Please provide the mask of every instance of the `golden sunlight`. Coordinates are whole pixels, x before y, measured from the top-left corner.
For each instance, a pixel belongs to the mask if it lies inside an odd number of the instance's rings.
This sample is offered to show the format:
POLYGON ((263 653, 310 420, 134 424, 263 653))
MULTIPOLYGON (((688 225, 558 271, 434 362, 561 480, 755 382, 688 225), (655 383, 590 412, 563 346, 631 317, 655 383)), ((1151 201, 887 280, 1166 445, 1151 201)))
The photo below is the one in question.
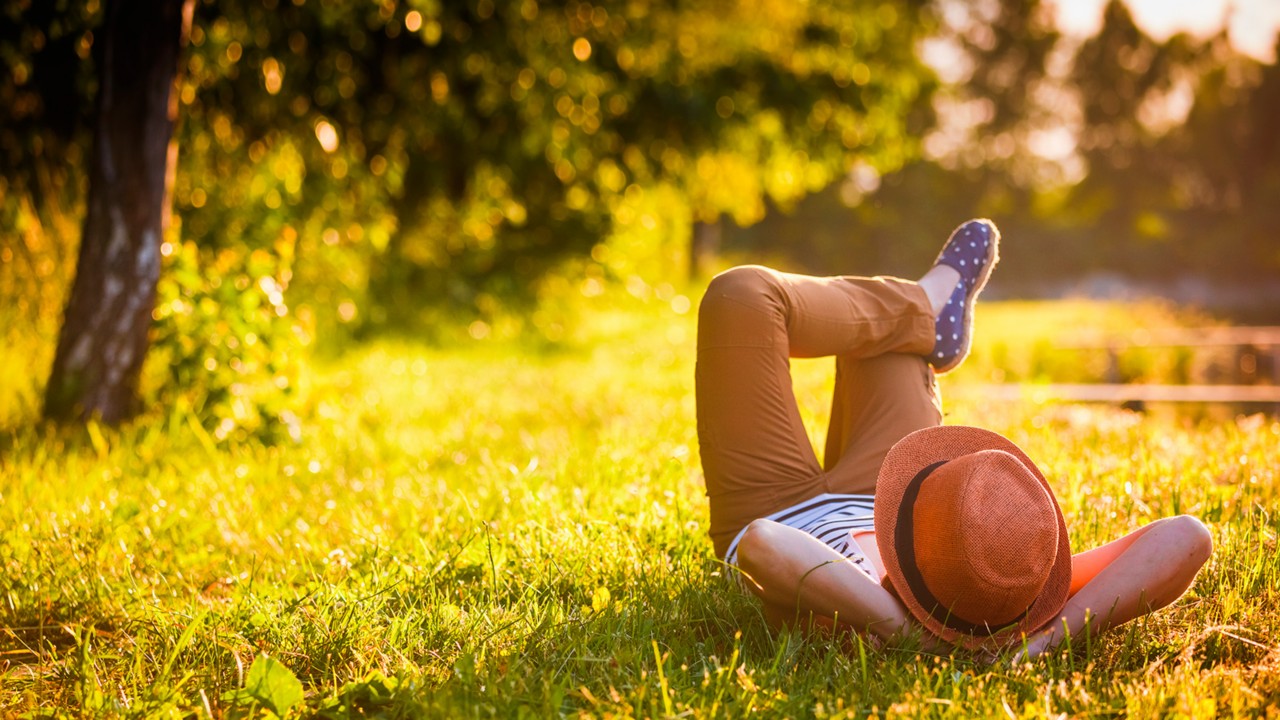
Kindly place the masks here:
POLYGON ((338 134, 334 126, 325 120, 319 120, 315 126, 315 135, 322 148, 328 153, 332 153, 337 150, 339 143, 338 134))
MULTIPOLYGON (((1205 37, 1226 28, 1233 45, 1239 50, 1263 61, 1274 62, 1276 37, 1280 27, 1280 3, 1273 0, 1125 0, 1137 24, 1156 39, 1162 40, 1178 32, 1187 32, 1198 37, 1205 37)), ((1070 35, 1090 36, 1099 29, 1106 0, 1057 0, 1056 15, 1060 27, 1070 35)))

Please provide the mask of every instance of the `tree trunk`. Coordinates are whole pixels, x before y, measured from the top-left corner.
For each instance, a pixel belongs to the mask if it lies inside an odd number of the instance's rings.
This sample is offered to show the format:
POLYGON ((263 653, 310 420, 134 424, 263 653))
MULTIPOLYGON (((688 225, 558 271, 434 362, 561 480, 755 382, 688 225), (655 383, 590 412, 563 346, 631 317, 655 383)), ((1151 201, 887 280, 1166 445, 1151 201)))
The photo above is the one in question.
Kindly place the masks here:
POLYGON ((712 268, 719 253, 722 240, 722 221, 718 219, 711 223, 695 220, 692 226, 692 236, 690 244, 689 267, 690 280, 697 280, 705 276, 712 268))
POLYGON ((107 0, 100 32, 99 83, 93 153, 90 157, 87 207, 76 272, 45 397, 45 416, 52 419, 81 419, 95 416, 106 422, 117 423, 135 412, 138 380, 147 348, 160 264, 160 249, 169 214, 169 193, 177 146, 171 142, 177 111, 176 80, 180 55, 190 27, 193 0, 107 0))

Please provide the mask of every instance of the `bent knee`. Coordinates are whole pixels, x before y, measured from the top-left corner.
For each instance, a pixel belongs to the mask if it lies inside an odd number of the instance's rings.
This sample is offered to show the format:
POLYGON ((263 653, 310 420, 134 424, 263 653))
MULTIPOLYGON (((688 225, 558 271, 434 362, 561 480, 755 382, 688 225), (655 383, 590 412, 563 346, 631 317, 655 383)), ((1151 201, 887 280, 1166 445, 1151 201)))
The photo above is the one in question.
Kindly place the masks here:
POLYGON ((768 557, 776 546, 776 522, 765 519, 757 519, 750 522, 743 531, 737 546, 738 564, 746 570, 749 566, 754 567, 769 563, 768 557))
POLYGON ((1205 563, 1212 554, 1213 546, 1212 534, 1204 523, 1196 517, 1189 515, 1180 515, 1168 518, 1164 521, 1166 529, 1168 543, 1176 546, 1177 550, 1185 554, 1190 562, 1194 562, 1197 568, 1205 563))
POLYGON ((745 265, 731 268, 716 275, 709 283, 700 307, 704 310, 727 300, 753 307, 757 307, 766 302, 777 294, 780 288, 780 283, 773 271, 765 267, 756 265, 745 265))

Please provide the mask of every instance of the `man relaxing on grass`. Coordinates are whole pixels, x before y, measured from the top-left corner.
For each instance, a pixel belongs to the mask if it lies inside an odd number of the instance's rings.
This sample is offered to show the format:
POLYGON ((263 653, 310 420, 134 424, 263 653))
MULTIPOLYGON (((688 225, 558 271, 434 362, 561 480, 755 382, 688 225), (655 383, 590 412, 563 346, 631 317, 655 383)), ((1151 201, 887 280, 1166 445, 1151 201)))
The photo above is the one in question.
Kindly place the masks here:
POLYGON ((1016 445, 994 432, 968 427, 944 427, 934 375, 959 367, 971 345, 974 304, 998 259, 999 232, 991 222, 977 219, 959 226, 946 243, 933 266, 918 282, 884 277, 810 277, 750 265, 731 269, 713 278, 699 308, 696 384, 698 434, 710 508, 710 532, 717 555, 743 572, 746 586, 762 600, 769 621, 776 626, 800 618, 843 625, 888 640, 922 627, 927 646, 998 649, 1019 645, 1019 658, 1039 655, 1074 634, 1097 633, 1168 605, 1185 592, 1213 550, 1209 531, 1191 516, 1166 517, 1098 548, 1072 555, 1062 513, 1042 472, 1016 445), (824 466, 817 463, 790 387, 789 358, 835 356, 837 369, 824 466))

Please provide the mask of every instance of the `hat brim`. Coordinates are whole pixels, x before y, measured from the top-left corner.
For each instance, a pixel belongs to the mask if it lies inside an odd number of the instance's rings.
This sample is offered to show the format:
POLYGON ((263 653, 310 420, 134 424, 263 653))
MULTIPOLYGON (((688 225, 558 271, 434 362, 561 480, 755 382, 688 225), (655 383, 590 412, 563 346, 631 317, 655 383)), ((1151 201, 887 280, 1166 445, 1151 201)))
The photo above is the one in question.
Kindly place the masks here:
POLYGON ((876 487, 874 517, 878 548, 885 568, 886 580, 916 620, 932 633, 947 641, 970 648, 1001 645, 1040 628, 1055 617, 1066 603, 1069 595, 1072 567, 1070 543, 1064 516, 1044 475, 1031 459, 1011 441, 999 434, 985 429, 962 426, 939 426, 916 431, 903 438, 890 449, 881 467, 876 487), (1002 450, 1021 461, 1044 487, 1052 501, 1058 524, 1057 554, 1042 590, 1020 621, 1005 628, 993 628, 989 635, 973 635, 949 627, 931 613, 912 592, 906 580, 893 540, 902 500, 908 484, 923 468, 982 450, 1002 450))

